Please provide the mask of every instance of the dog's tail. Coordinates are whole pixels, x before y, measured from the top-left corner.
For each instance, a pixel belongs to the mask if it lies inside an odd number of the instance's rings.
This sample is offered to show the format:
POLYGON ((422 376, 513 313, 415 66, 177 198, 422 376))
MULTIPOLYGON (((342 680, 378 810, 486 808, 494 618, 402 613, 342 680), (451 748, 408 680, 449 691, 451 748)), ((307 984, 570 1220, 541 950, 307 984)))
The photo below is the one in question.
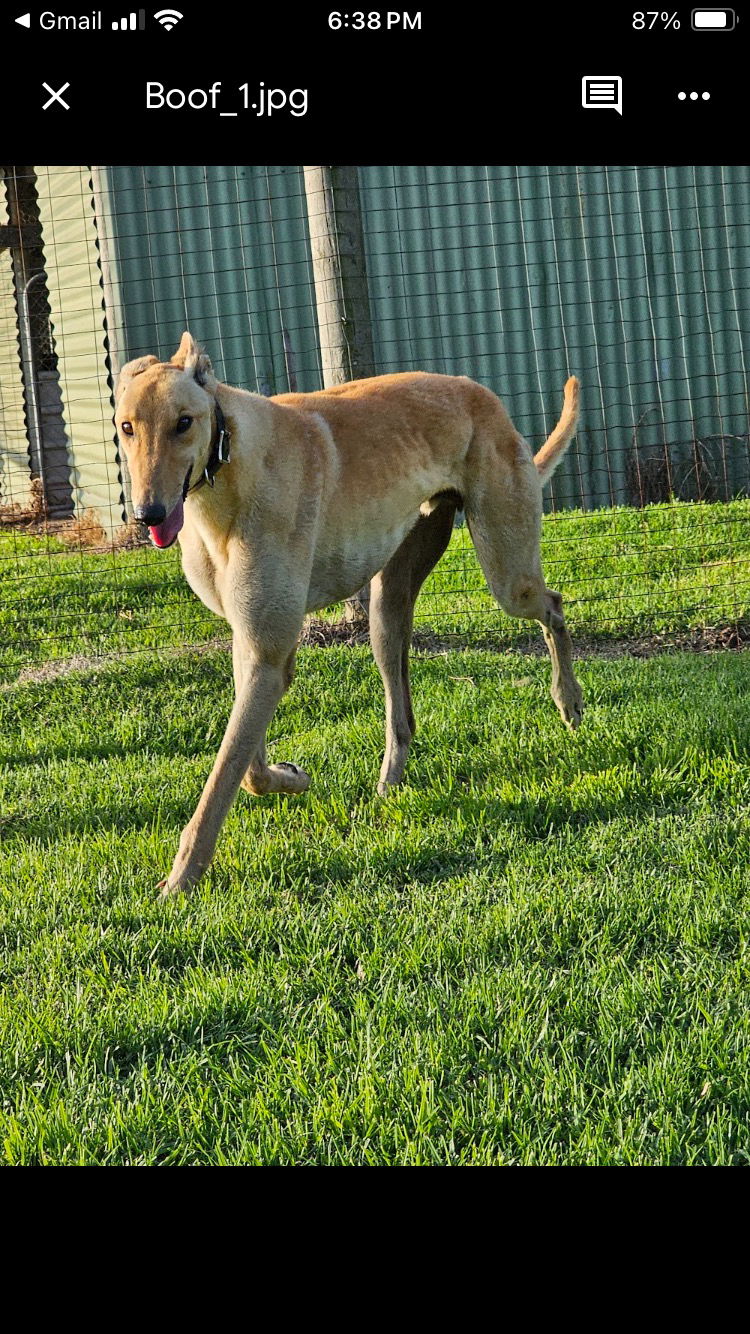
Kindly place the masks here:
POLYGON ((574 377, 570 377, 565 384, 563 409, 560 419, 545 443, 533 457, 542 484, 547 482, 560 462, 576 430, 579 411, 579 381, 574 377))

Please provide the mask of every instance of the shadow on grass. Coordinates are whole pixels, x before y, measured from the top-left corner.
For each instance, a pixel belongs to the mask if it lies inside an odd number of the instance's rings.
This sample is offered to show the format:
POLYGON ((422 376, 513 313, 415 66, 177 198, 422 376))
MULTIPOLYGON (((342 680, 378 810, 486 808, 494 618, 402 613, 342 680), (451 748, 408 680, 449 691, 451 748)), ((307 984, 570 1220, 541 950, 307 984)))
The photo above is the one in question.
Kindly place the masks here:
MULTIPOLYGON (((465 789, 463 782, 490 786, 497 772, 496 762, 486 759, 479 744, 474 755, 468 756, 465 773, 458 772, 450 794, 443 794, 426 779, 406 782, 402 791, 416 793, 429 804, 427 810, 413 817, 415 826, 425 819, 449 816, 454 805, 460 808, 461 817, 476 838, 476 830, 511 824, 523 831, 530 840, 543 840, 562 830, 582 830, 622 814, 625 802, 628 815, 641 818, 657 812, 675 813, 692 800, 690 785, 680 785, 673 791, 650 792, 651 771, 645 766, 636 785, 624 795, 618 789, 586 794, 578 790, 574 801, 563 792, 527 798, 521 795, 511 803, 465 789)), ((159 784, 158 801, 147 795, 100 802, 84 814, 60 814, 50 826, 51 811, 30 808, 0 815, 0 834, 4 841, 32 838, 48 847, 64 836, 113 831, 125 833, 152 828, 156 822, 179 829, 190 819, 214 760, 215 750, 178 750, 172 737, 170 744, 143 746, 143 754, 189 758, 192 763, 176 791, 176 775, 159 784)), ((411 850, 401 853, 394 851, 383 861, 374 860, 383 874, 395 866, 408 867, 411 878, 421 878, 411 850)), ((87 759, 121 756, 123 750, 114 744, 79 752, 63 751, 65 759, 87 759)), ((565 763, 568 787, 574 790, 578 780, 590 780, 589 760, 583 755, 580 764, 565 763)), ((27 766, 51 759, 55 751, 10 762, 8 768, 27 766)), ((373 758, 373 787, 365 786, 357 799, 373 802, 376 762, 373 758)), ((243 804, 252 825, 252 808, 258 800, 239 794, 235 801, 243 804)), ((290 820, 296 822, 304 807, 297 798, 289 806, 290 820)), ((286 804, 288 798, 273 795, 261 801, 286 804)), ((335 874, 338 868, 326 862, 326 875, 335 874)), ((129 748, 128 755, 138 755, 139 749, 129 748)))

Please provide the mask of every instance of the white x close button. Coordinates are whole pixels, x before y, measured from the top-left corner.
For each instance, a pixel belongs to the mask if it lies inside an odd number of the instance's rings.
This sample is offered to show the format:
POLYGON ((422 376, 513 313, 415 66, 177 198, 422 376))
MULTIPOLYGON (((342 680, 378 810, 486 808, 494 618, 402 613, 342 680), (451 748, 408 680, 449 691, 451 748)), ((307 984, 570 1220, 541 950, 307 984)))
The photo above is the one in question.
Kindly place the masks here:
POLYGON ((43 110, 47 110, 53 103, 57 102, 65 109, 70 109, 69 105, 60 95, 70 87, 69 81, 65 83, 57 90, 52 89, 49 84, 43 81, 43 88, 52 95, 43 105, 43 110))

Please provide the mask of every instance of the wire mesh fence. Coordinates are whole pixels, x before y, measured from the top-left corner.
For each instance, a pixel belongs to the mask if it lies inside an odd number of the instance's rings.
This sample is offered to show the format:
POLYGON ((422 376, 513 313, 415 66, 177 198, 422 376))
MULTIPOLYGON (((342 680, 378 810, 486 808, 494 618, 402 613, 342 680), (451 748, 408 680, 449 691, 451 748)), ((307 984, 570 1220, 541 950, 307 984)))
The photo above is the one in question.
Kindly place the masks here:
MULTIPOLYGON (((187 327, 207 349, 220 379, 263 394, 320 389, 326 380, 328 335, 343 336, 354 374, 420 369, 471 376, 498 392, 527 440, 539 445, 559 415, 563 383, 573 373, 583 382, 583 414, 576 441, 548 491, 543 547, 546 578, 565 593, 570 628, 587 639, 651 635, 677 643, 692 635, 743 636, 750 592, 748 358, 750 316, 750 170, 737 168, 366 167, 333 190, 333 217, 343 268, 356 262, 363 298, 354 317, 349 290, 326 304, 316 266, 319 202, 310 168, 236 167, 6 167, 0 213, 0 569, 3 673, 32 661, 193 643, 223 633, 220 623, 196 601, 179 573, 178 556, 145 547, 128 519, 128 485, 113 426, 112 382, 123 362, 148 352, 169 359, 187 327), (354 354, 366 321, 365 358, 354 354)), ((526 639, 528 627, 503 617, 484 586, 466 530, 460 527, 416 608, 421 630, 467 642, 507 645, 526 639)))

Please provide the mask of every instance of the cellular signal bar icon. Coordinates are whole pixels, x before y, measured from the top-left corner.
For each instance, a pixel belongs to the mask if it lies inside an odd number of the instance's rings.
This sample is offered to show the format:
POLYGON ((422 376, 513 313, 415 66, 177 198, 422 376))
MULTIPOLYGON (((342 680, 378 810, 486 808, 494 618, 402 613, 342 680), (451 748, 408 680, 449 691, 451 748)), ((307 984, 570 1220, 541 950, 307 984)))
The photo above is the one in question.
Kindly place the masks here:
POLYGON ((112 29, 115 31, 133 31, 137 29, 141 30, 145 30, 145 10, 141 9, 136 12, 132 12, 119 20, 112 21, 112 29))

